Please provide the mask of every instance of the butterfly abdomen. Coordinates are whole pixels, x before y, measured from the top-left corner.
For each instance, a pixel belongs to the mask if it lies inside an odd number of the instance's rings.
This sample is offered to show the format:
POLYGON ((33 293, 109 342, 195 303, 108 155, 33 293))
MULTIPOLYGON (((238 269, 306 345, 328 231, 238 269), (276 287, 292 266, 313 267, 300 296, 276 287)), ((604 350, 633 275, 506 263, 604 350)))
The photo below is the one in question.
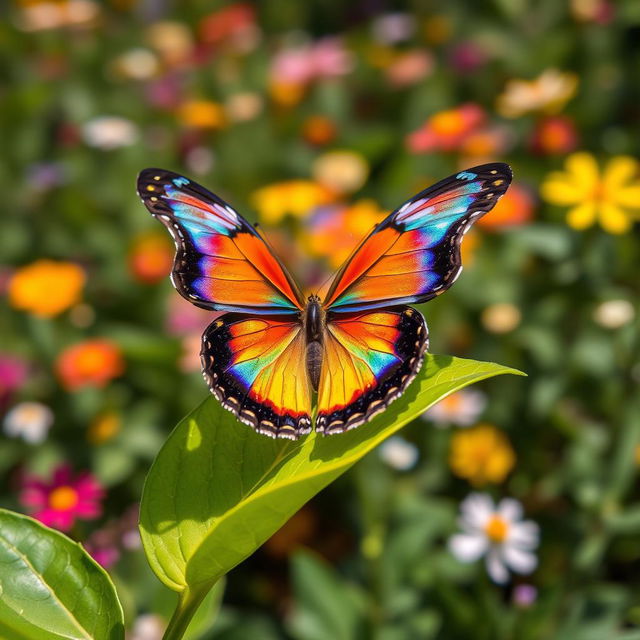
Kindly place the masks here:
POLYGON ((323 329, 323 311, 318 296, 310 296, 308 300, 304 318, 307 344, 306 351, 306 365, 311 384, 314 390, 317 391, 319 382, 323 357, 322 335, 323 329))

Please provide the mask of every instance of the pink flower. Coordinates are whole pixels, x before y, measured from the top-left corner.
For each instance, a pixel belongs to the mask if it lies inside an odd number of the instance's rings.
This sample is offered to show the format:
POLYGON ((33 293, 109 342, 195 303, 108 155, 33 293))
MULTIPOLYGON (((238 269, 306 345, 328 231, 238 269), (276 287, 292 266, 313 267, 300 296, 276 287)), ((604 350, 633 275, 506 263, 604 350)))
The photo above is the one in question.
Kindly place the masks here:
POLYGON ((105 494, 104 490, 93 476, 89 472, 84 472, 74 475, 68 465, 63 465, 56 469, 51 480, 47 482, 35 477, 25 479, 20 496, 20 502, 28 508, 32 516, 44 524, 62 531, 69 531, 74 524, 76 519, 91 520, 98 518, 102 512, 102 506, 101 502, 105 494))
POLYGON ((0 399, 6 398, 14 391, 20 388, 26 380, 28 368, 26 362, 15 356, 7 354, 0 354, 0 399))
POLYGON ((202 333, 207 326, 221 314, 196 307, 185 300, 177 296, 170 296, 168 312, 165 322, 165 330, 172 335, 179 336, 183 336, 192 333, 202 333))
POLYGON ((313 43, 283 50, 274 57, 271 66, 271 75, 274 82, 282 84, 304 85, 316 79, 341 76, 351 72, 353 65, 352 54, 346 49, 340 39, 327 37, 313 43))
POLYGON ((487 62, 487 53, 479 45, 472 41, 467 41, 456 44, 449 54, 449 61, 454 70, 459 73, 470 74, 476 71, 487 62))

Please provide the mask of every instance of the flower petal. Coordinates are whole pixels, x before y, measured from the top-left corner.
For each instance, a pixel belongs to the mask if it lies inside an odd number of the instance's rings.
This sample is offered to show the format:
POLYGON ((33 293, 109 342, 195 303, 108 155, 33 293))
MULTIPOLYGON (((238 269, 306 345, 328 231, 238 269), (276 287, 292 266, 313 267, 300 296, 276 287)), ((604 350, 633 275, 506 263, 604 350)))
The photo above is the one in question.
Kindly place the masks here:
POLYGON ((623 209, 609 202, 600 202, 599 221, 601 226, 608 232, 614 234, 621 234, 627 232, 631 226, 631 218, 623 209))
POLYGON ((566 206, 581 203, 588 195, 588 191, 582 188, 571 180, 566 174, 551 174, 551 176, 545 180, 541 186, 541 194, 544 200, 552 204, 562 206, 566 206))
POLYGON ((595 223, 596 211, 595 202, 585 202, 568 211, 567 216, 567 224, 577 230, 584 230, 595 223))
POLYGON ((539 528, 536 522, 530 521, 520 522, 512 523, 507 540, 507 544, 516 546, 522 549, 532 549, 536 548, 539 542, 539 528))
POLYGON ((592 154, 585 152, 577 152, 569 156, 565 163, 566 168, 568 172, 572 177, 574 184, 580 188, 587 191, 592 190, 600 181, 599 168, 595 158, 592 154))
POLYGON ((472 493, 464 499, 460 506, 461 517, 460 522, 461 527, 467 531, 483 530, 486 523, 493 513, 495 508, 493 501, 489 495, 484 493, 472 493))
POLYGON ((511 545, 507 544, 502 547, 502 554, 505 564, 514 571, 521 574, 529 574, 537 567, 537 557, 531 552, 523 550, 511 545))
POLYGON ((486 551, 488 547, 488 541, 485 536, 478 534, 456 534, 449 539, 448 545, 449 549, 456 559, 463 563, 473 562, 480 558, 486 551))
POLYGON ((638 163, 632 156, 616 156, 606 165, 603 176, 603 182, 607 190, 612 191, 621 187, 632 179, 638 173, 638 163))
POLYGON ((510 523, 514 523, 522 518, 523 512, 522 505, 516 500, 512 498, 503 498, 498 504, 497 509, 498 513, 506 520, 510 523))
POLYGON ((640 208, 640 183, 633 183, 632 185, 618 188, 611 194, 610 200, 623 207, 628 207, 633 209, 640 208))
POLYGON ((488 574, 493 581, 499 584, 504 584, 508 582, 509 576, 507 569, 502 559, 498 548, 492 548, 486 556, 486 566, 488 574))

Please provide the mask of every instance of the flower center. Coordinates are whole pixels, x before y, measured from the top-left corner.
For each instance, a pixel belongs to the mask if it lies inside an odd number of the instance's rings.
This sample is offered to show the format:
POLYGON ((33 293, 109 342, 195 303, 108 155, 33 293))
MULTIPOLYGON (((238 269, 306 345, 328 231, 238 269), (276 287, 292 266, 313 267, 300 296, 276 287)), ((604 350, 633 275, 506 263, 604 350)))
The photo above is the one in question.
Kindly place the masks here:
POLYGON ((485 533, 491 542, 497 544, 504 542, 507 536, 509 527, 508 523, 500 516, 494 514, 489 520, 485 526, 485 533))
POLYGON ((49 505, 53 510, 60 511, 67 511, 74 508, 78 502, 78 494, 76 490, 69 486, 60 486, 53 490, 49 496, 49 505))
POLYGON ((602 181, 598 181, 593 185, 592 196, 597 203, 601 203, 607 199, 606 189, 604 184, 602 181))

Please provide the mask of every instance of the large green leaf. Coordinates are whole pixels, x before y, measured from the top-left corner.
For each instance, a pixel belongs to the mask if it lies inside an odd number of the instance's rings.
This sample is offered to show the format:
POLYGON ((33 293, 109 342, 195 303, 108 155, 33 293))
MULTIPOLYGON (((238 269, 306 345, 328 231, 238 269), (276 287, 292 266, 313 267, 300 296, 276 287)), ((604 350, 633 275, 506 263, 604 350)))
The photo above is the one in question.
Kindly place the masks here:
POLYGON ((0 509, 0 637, 15 640, 118 640, 124 638, 123 613, 113 585, 107 574, 79 545, 60 533, 48 528, 29 517, 0 509))
POLYGON ((446 395, 474 382, 500 374, 521 372, 496 364, 429 355, 420 374, 403 396, 369 424, 344 434, 325 437, 312 434, 296 442, 269 439, 242 425, 213 398, 207 399, 177 426, 158 455, 147 477, 141 504, 141 534, 148 560, 161 581, 174 590, 205 591, 219 578, 251 554, 278 529, 308 500, 381 442, 446 395))

